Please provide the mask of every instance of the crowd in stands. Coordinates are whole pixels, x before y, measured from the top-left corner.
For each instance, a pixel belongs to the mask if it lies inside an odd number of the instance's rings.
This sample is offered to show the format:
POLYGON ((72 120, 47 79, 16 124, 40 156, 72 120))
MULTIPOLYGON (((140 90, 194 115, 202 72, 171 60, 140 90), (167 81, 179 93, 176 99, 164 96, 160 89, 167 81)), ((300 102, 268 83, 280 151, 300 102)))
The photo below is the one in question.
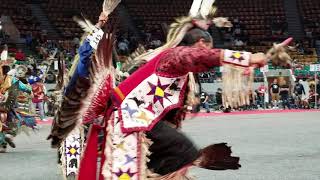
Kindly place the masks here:
POLYGON ((302 17, 302 20, 304 27, 305 34, 307 38, 312 39, 320 39, 320 2, 317 0, 298 0, 298 6, 300 10, 300 13, 302 17))
POLYGON ((72 17, 75 16, 84 16, 88 19, 92 21, 96 19, 101 11, 101 7, 96 1, 86 0, 77 1, 69 0, 42 0, 41 6, 45 11, 48 15, 50 21, 64 38, 71 39, 75 37, 79 37, 82 35, 82 31, 79 27, 74 21, 72 17), (82 15, 79 13, 83 13, 82 15))
POLYGON ((31 9, 27 6, 25 1, 14 1, 0 0, 0 8, 1 10, 0 15, 3 16, 9 16, 15 25, 19 30, 21 36, 23 37, 29 33, 31 33, 35 35, 39 34, 40 30, 40 24, 36 18, 32 14, 31 9))
POLYGON ((228 34, 233 34, 235 38, 242 38, 242 41, 248 41, 248 43, 255 43, 253 40, 259 41, 267 38, 270 41, 284 38, 286 37, 287 27, 285 15, 283 7, 283 0, 272 0, 268 1, 260 0, 241 0, 237 1, 229 0, 225 0, 223 1, 217 1, 218 11, 218 16, 229 17, 234 23, 234 28, 227 30, 228 34))

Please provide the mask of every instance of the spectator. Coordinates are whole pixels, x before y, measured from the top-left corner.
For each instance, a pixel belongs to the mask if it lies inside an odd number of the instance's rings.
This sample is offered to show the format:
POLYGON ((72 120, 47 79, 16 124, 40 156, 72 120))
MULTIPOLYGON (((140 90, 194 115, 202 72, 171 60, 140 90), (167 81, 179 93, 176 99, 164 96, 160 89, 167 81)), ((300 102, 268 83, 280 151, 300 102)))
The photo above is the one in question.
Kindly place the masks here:
POLYGON ((151 40, 150 45, 151 49, 155 49, 161 46, 162 44, 162 42, 160 40, 156 39, 152 41, 151 40))
POLYGON ((280 98, 279 94, 280 90, 279 83, 278 85, 278 80, 276 79, 275 78, 272 84, 271 83, 271 87, 270 89, 271 95, 273 106, 273 108, 277 108, 278 104, 277 104, 280 98))
POLYGON ((17 62, 17 64, 23 64, 25 60, 25 58, 26 58, 24 53, 23 53, 21 49, 18 49, 18 51, 15 55, 15 59, 17 62))
POLYGON ((280 95, 282 103, 283 108, 284 110, 287 106, 289 110, 290 109, 291 109, 289 101, 289 87, 287 83, 285 82, 287 81, 283 81, 280 87, 280 95))
POLYGON ((80 39, 76 37, 75 37, 72 42, 74 47, 79 46, 80 42, 80 39))
POLYGON ((203 108, 205 108, 207 113, 209 113, 210 112, 208 100, 209 100, 209 97, 207 93, 206 92, 202 92, 200 98, 201 103, 203 108))
POLYGON ((242 33, 240 26, 239 24, 239 26, 235 26, 234 32, 233 36, 237 38, 240 37, 241 37, 241 33, 242 33))
POLYGON ((317 99, 318 100, 317 104, 320 105, 320 83, 319 79, 316 79, 315 81, 316 85, 316 89, 317 99))
POLYGON ((296 103, 298 107, 301 107, 302 97, 302 96, 306 94, 305 91, 304 86, 302 84, 302 80, 299 80, 296 84, 294 88, 294 94, 296 95, 297 99, 296 103))
POLYGON ((308 38, 312 38, 312 32, 308 27, 306 30, 305 28, 306 37, 308 38))
POLYGON ((117 46, 120 51, 129 51, 129 41, 128 40, 124 38, 120 38, 118 44, 118 46, 117 46))
POLYGON ((256 91, 254 91, 250 90, 249 93, 250 93, 249 96, 250 105, 246 107, 250 110, 258 108, 257 107, 256 101, 257 97, 257 95, 256 91))
POLYGON ((300 54, 304 54, 305 50, 302 43, 303 42, 299 42, 296 44, 296 48, 300 54))
POLYGON ((216 98, 216 102, 219 108, 220 109, 221 109, 223 105, 222 98, 222 89, 220 88, 218 88, 215 96, 216 98))
POLYGON ((261 84, 258 89, 257 94, 260 107, 264 107, 265 97, 266 90, 267 90, 264 84, 261 84))
POLYGON ((45 94, 45 87, 43 83, 42 83, 40 79, 39 81, 32 84, 32 90, 33 96, 32 100, 35 109, 38 108, 39 110, 39 114, 42 121, 46 121, 45 116, 44 108, 45 94))

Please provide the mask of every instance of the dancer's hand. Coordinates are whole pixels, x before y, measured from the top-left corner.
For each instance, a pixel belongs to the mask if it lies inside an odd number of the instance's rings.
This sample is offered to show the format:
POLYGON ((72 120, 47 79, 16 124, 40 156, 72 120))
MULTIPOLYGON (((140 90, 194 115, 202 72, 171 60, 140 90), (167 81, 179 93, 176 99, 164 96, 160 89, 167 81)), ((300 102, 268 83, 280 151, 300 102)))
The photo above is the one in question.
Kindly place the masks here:
POLYGON ((251 55, 250 60, 250 66, 257 67, 262 67, 267 64, 268 60, 266 54, 262 53, 255 53, 251 55))
POLYGON ((103 12, 102 12, 99 17, 99 20, 96 26, 100 28, 102 28, 104 26, 108 19, 108 16, 103 12))

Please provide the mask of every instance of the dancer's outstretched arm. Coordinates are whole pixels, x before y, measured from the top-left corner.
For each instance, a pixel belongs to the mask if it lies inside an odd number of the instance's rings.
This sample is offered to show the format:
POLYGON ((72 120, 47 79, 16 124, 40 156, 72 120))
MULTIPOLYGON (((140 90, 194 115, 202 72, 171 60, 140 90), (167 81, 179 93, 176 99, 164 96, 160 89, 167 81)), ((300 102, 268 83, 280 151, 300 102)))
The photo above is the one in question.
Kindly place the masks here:
POLYGON ((233 64, 237 66, 242 66, 247 67, 252 66, 256 66, 260 67, 266 64, 267 60, 267 56, 262 53, 257 53, 253 54, 248 52, 241 52, 219 49, 211 49, 182 46, 183 47, 172 48, 167 54, 162 57, 163 61, 160 61, 158 71, 162 72, 166 72, 183 75, 189 72, 204 72, 209 70, 210 68, 223 65, 225 63, 233 64), (238 53, 243 56, 239 58, 240 60, 229 58, 233 56, 238 56, 238 53))
POLYGON ((249 67, 261 67, 265 65, 270 59, 274 65, 289 65, 290 56, 285 52, 285 47, 293 40, 290 38, 279 44, 275 44, 267 53, 254 53, 239 51, 235 51, 220 49, 212 49, 192 47, 182 46, 171 49, 162 57, 162 61, 160 61, 158 71, 170 73, 183 75, 189 72, 203 72, 207 71, 211 68, 216 66, 220 66, 224 64, 232 64, 236 66, 249 67))

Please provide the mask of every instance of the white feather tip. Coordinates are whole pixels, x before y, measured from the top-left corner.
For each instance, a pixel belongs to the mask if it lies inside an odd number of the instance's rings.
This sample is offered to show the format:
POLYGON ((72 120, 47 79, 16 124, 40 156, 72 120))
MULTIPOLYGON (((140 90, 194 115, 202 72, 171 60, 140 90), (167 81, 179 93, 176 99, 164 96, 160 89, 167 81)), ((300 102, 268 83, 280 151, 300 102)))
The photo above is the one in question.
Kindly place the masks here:
POLYGON ((89 20, 85 19, 83 20, 75 16, 74 15, 73 19, 83 30, 84 32, 88 32, 88 33, 92 32, 92 31, 94 28, 94 26, 89 20))
POLYGON ((201 16, 204 18, 205 18, 209 15, 211 8, 212 10, 213 2, 214 4, 215 0, 203 0, 201 5, 200 12, 201 16))
POLYGON ((234 26, 232 24, 228 19, 229 18, 222 17, 218 17, 213 19, 213 23, 214 23, 216 27, 230 27, 234 26))
POLYGON ((103 11, 107 16, 111 14, 121 1, 122 0, 104 0, 103 5, 103 11))

